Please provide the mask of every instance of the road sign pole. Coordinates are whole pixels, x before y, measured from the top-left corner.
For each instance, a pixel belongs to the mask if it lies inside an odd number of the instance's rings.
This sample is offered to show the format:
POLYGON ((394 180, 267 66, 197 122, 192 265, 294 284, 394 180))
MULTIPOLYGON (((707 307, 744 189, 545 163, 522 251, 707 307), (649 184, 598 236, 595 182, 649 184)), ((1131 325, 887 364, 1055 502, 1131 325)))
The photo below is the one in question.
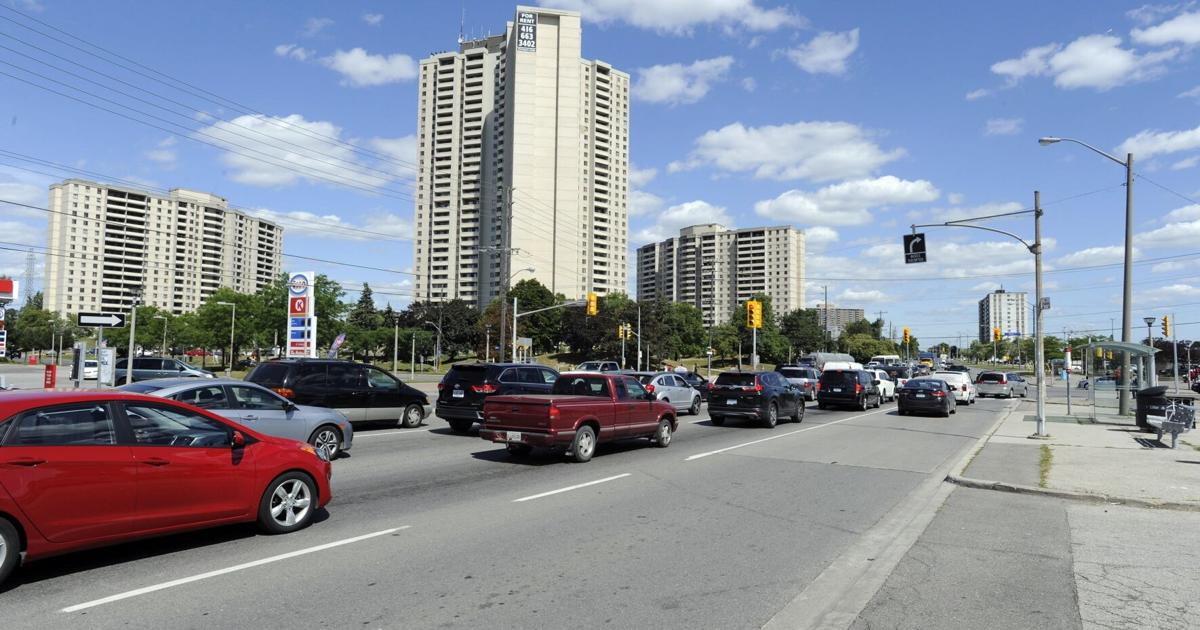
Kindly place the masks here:
MULTIPOLYGON (((103 379, 100 373, 100 351, 104 346, 104 327, 96 327, 97 335, 97 343, 96 347, 97 357, 97 389, 101 389, 103 386, 103 379)), ((132 362, 127 365, 131 368, 132 362)))

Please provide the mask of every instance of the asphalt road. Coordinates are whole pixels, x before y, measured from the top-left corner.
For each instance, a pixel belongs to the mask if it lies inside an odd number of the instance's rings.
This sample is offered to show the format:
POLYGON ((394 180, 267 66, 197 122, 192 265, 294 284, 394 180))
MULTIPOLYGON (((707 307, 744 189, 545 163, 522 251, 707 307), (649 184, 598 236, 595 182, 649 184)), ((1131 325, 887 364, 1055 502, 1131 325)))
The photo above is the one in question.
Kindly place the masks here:
POLYGON ((826 600, 862 596, 864 606, 886 575, 872 588, 848 579, 841 587, 837 571, 868 561, 858 550, 896 536, 887 529, 901 510, 928 491, 1012 402, 990 399, 960 409, 951 419, 897 416, 892 405, 866 412, 809 409, 804 422, 769 429, 737 420, 716 428, 702 415, 687 417, 667 450, 640 441, 602 447, 590 464, 574 464, 550 453, 512 460, 500 446, 452 433, 435 417, 418 430, 367 430, 357 433, 353 453, 334 464, 334 500, 314 526, 289 536, 261 536, 251 527, 231 527, 136 543, 31 563, 0 590, 0 627, 191 628, 255 627, 552 628, 566 627, 759 628, 783 611, 796 611, 798 595, 812 591, 826 600))

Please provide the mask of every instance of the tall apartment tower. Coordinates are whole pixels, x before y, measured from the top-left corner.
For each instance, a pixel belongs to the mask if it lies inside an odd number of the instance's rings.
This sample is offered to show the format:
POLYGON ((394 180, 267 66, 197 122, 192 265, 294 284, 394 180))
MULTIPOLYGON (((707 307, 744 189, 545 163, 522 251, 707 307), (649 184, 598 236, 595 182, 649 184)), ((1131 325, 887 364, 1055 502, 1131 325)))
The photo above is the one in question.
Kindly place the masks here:
POLYGON ((790 226, 746 228, 730 230, 716 223, 685 227, 677 237, 639 247, 637 251, 637 297, 691 303, 701 310, 706 325, 726 323, 745 301, 759 293, 769 295, 774 314, 779 315, 804 307, 804 233, 790 226))
POLYGON ((991 343, 993 329, 999 327, 1003 334, 1015 333, 1016 336, 1023 338, 1029 335, 1027 320, 1027 294, 1023 292, 1007 292, 1003 289, 998 289, 982 298, 978 303, 979 315, 979 340, 983 343, 991 343))
POLYGON ((482 307, 502 293, 509 278, 521 269, 534 268, 530 276, 569 298, 624 290, 627 276, 629 76, 604 62, 582 59, 579 12, 519 6, 504 35, 460 42, 459 51, 432 54, 421 62, 418 113, 418 175, 416 185, 416 241, 414 249, 418 299, 439 300, 461 298, 482 307))
POLYGON ((828 333, 831 339, 838 339, 847 325, 866 319, 865 310, 861 308, 838 308, 831 304, 819 303, 814 308, 817 315, 818 325, 828 333))
POLYGON ((241 292, 254 292, 274 281, 281 271, 282 230, 278 225, 229 209, 226 199, 202 192, 174 188, 165 195, 71 178, 49 187, 50 216, 44 304, 46 309, 63 315, 80 312, 129 311, 134 289, 142 291, 141 303, 180 314, 194 310, 220 287, 229 287, 241 292))

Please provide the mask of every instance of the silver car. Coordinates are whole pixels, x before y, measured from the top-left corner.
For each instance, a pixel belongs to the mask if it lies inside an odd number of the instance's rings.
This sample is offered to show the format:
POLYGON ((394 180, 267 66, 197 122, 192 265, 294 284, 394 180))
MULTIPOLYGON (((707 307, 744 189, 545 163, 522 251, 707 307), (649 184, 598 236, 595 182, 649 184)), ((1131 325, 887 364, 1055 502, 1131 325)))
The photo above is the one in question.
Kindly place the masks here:
POLYGON ((1018 374, 990 371, 986 371, 979 374, 975 383, 978 396, 983 397, 988 396, 1010 398, 1015 396, 1026 397, 1028 393, 1028 382, 1018 374))
POLYGON ((670 372, 627 372, 632 376, 638 379, 646 389, 654 394, 657 400, 668 402, 681 412, 685 411, 693 415, 699 414, 701 406, 701 397, 699 393, 678 375, 670 372))
POLYGON ((800 387, 805 399, 809 401, 816 401, 817 393, 817 389, 816 385, 820 378, 820 374, 815 368, 802 366, 786 366, 776 369, 789 383, 800 387))
POLYGON ((143 381, 119 387, 120 390, 163 397, 195 405, 237 422, 262 433, 306 442, 324 450, 331 460, 351 448, 353 437, 352 425, 345 415, 336 410, 319 407, 297 405, 264 387, 244 381, 232 379, 200 379, 184 377, 143 381))

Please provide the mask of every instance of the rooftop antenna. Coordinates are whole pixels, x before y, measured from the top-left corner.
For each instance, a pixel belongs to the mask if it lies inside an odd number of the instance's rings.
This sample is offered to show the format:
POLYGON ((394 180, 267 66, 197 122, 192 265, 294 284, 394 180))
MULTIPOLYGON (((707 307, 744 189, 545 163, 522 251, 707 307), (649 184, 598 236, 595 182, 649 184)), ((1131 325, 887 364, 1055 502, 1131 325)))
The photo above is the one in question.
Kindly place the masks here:
POLYGON ((461 5, 460 29, 459 32, 458 42, 460 46, 464 43, 465 8, 465 0, 461 5))

